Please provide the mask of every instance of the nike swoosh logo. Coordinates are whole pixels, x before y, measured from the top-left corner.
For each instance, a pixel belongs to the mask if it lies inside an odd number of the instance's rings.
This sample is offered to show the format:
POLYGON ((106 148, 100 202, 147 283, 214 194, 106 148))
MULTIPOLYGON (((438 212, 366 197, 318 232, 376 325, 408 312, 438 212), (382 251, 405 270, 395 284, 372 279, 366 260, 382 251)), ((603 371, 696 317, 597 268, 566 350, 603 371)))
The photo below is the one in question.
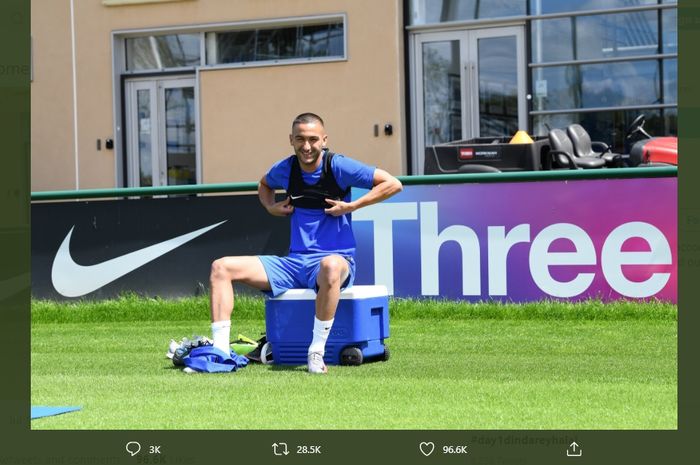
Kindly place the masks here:
POLYGON ((293 200, 294 200, 304 197, 304 195, 295 196, 291 196, 290 194, 290 198, 293 200))
POLYGON ((66 297, 79 297, 94 291, 165 254, 226 222, 226 220, 148 247, 117 257, 95 265, 83 266, 76 263, 70 253, 70 242, 75 225, 71 228, 58 250, 54 259, 51 276, 53 285, 57 292, 66 297))

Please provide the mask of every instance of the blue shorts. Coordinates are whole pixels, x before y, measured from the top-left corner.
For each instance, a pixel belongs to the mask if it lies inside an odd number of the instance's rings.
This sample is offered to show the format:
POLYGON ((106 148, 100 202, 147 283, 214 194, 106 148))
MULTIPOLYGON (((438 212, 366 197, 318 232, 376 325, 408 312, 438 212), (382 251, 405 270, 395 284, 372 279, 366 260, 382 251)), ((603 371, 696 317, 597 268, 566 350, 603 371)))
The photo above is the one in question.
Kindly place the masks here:
MULTIPOLYGON (((320 268, 320 263, 323 258, 334 254, 326 253, 312 253, 310 254, 292 254, 285 256, 262 255, 258 256, 264 268, 271 287, 271 295, 276 296, 289 289, 298 288, 306 288, 318 291, 317 278, 320 268)), ((341 255, 349 263, 349 273, 347 278, 341 286, 341 290, 353 285, 355 274, 355 264, 353 256, 341 255)))

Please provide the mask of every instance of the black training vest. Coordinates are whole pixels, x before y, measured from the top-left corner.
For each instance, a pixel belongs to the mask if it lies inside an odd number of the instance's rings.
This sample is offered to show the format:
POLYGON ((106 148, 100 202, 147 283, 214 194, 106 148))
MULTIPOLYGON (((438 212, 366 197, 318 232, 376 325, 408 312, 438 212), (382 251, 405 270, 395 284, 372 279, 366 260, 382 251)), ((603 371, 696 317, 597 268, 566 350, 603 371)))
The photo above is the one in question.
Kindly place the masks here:
POLYGON ((296 156, 292 156, 292 161, 287 193, 291 200, 291 205, 295 207, 310 209, 324 209, 332 207, 324 200, 328 198, 342 201, 351 189, 342 190, 338 185, 334 175, 331 169, 331 161, 335 154, 329 151, 324 151, 322 169, 321 175, 319 181, 314 185, 309 185, 304 182, 302 175, 302 171, 296 156))

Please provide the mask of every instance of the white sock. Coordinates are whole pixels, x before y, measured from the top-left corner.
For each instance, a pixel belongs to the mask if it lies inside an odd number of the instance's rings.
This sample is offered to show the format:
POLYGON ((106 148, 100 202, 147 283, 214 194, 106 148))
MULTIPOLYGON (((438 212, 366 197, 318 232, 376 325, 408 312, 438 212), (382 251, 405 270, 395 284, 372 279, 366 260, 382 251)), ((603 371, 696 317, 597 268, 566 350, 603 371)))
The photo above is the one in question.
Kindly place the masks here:
POLYGON ((331 330, 334 320, 322 321, 315 317, 314 319, 313 338, 308 350, 308 353, 317 352, 323 355, 325 352, 325 345, 331 330))
POLYGON ((213 346, 216 348, 221 350, 226 353, 229 353, 230 349, 230 336, 231 320, 221 320, 223 321, 212 322, 211 326, 212 330, 213 346))

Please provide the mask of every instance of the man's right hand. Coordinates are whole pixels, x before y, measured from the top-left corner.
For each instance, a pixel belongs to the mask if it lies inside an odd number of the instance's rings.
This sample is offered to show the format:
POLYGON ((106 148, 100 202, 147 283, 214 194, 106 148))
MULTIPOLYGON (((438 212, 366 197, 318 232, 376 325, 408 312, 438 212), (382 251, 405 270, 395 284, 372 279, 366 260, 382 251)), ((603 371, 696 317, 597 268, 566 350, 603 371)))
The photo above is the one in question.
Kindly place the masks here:
POLYGON ((270 214, 276 216, 288 216, 292 214, 295 208, 291 204, 291 200, 288 196, 285 200, 278 202, 274 203, 269 207, 267 209, 270 214))

